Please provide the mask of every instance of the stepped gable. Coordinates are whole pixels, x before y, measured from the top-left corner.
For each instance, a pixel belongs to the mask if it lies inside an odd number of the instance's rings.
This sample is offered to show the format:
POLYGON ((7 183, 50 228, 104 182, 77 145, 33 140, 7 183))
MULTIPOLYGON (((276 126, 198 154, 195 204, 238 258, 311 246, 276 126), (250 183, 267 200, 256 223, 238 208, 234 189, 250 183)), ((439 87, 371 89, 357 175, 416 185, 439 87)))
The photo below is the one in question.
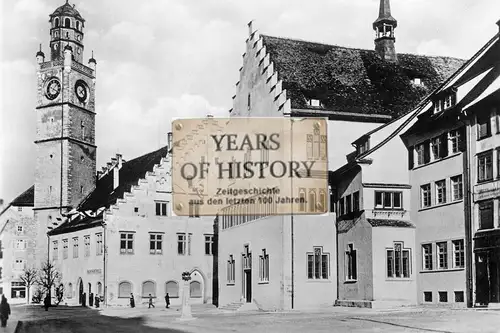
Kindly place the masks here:
POLYGON ((260 35, 274 65, 291 101, 292 109, 319 109, 306 104, 308 99, 317 99, 321 101, 324 110, 362 114, 376 114, 397 117, 411 110, 424 97, 435 89, 464 64, 465 60, 447 57, 440 57, 409 54, 399 54, 397 63, 383 61, 374 50, 365 50, 264 35, 260 35), (422 85, 412 83, 415 78, 421 79, 422 85))
POLYGON ((81 211, 96 210, 102 207, 110 208, 108 207, 115 203, 117 199, 123 198, 124 193, 130 191, 132 186, 138 184, 139 179, 144 178, 147 171, 153 171, 154 165, 160 163, 162 158, 166 157, 169 150, 168 146, 123 163, 122 167, 119 171, 119 186, 115 189, 113 189, 113 172, 109 172, 97 181, 96 187, 94 191, 78 206, 77 210, 81 211))

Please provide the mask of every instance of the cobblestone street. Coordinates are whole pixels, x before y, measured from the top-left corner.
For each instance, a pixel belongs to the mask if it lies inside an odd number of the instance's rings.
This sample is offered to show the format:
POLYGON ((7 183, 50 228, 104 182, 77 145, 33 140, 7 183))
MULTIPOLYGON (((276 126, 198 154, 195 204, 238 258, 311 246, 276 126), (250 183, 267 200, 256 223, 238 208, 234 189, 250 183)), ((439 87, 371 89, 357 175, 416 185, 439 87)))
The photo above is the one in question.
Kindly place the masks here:
POLYGON ((468 310, 433 308, 405 308, 393 310, 378 310, 354 308, 343 308, 333 307, 321 310, 307 311, 294 311, 274 313, 259 312, 237 313, 222 313, 210 306, 193 306, 193 316, 197 319, 183 322, 176 321, 180 314, 179 308, 166 309, 162 308, 111 308, 98 310, 73 307, 65 307, 51 308, 47 313, 41 307, 14 307, 13 315, 8 332, 13 332, 12 326, 16 319, 24 322, 19 332, 167 332, 339 332, 486 332, 500 332, 500 311, 468 310))

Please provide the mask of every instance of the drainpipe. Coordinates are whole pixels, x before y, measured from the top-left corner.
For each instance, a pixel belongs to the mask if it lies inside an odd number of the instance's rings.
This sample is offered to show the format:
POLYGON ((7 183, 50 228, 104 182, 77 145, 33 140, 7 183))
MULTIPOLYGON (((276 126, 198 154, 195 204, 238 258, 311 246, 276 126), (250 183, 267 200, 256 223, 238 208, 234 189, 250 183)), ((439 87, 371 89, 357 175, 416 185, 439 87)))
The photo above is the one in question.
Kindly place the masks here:
POLYGON ((464 153, 463 151, 464 187, 465 196, 464 201, 464 215, 465 233, 466 265, 465 269, 466 275, 466 285, 467 307, 473 307, 473 262, 472 264, 473 256, 472 225, 472 218, 471 213, 472 209, 472 198, 470 169, 469 164, 471 159, 469 155, 471 151, 471 126, 467 126, 464 120, 461 122, 465 125, 466 148, 464 153))
POLYGON ((103 226, 103 284, 104 302, 104 306, 106 307, 108 306, 107 293, 107 275, 106 277, 107 269, 107 254, 106 233, 106 232, 105 211, 103 214, 102 228, 103 226))

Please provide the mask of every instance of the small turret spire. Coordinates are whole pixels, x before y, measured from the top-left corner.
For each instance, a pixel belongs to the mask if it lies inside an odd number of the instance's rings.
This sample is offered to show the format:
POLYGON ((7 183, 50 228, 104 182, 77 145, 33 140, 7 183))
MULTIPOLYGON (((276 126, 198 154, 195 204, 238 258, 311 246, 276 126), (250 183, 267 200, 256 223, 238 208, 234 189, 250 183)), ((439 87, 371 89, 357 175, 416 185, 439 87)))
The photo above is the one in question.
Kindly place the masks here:
POLYGON ((395 36, 394 31, 397 26, 397 21, 391 14, 390 4, 390 0, 380 0, 379 15, 377 19, 373 23, 373 28, 376 32, 375 43, 375 49, 379 56, 384 60, 392 62, 397 62, 397 58, 394 43, 395 45, 395 36))

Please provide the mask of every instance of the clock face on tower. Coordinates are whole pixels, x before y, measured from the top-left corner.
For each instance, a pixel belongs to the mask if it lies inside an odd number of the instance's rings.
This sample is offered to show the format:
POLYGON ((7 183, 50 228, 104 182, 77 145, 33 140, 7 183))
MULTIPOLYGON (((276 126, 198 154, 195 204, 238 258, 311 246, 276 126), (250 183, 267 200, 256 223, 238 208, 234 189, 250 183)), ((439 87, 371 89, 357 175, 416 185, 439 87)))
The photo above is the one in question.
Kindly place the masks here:
POLYGON ((87 86, 84 81, 80 80, 78 80, 75 85, 75 91, 76 95, 80 102, 85 102, 87 98, 88 94, 88 90, 87 86))
POLYGON ((54 99, 59 95, 61 88, 60 81, 57 79, 54 78, 49 80, 46 86, 46 96, 49 100, 53 100, 54 99))

